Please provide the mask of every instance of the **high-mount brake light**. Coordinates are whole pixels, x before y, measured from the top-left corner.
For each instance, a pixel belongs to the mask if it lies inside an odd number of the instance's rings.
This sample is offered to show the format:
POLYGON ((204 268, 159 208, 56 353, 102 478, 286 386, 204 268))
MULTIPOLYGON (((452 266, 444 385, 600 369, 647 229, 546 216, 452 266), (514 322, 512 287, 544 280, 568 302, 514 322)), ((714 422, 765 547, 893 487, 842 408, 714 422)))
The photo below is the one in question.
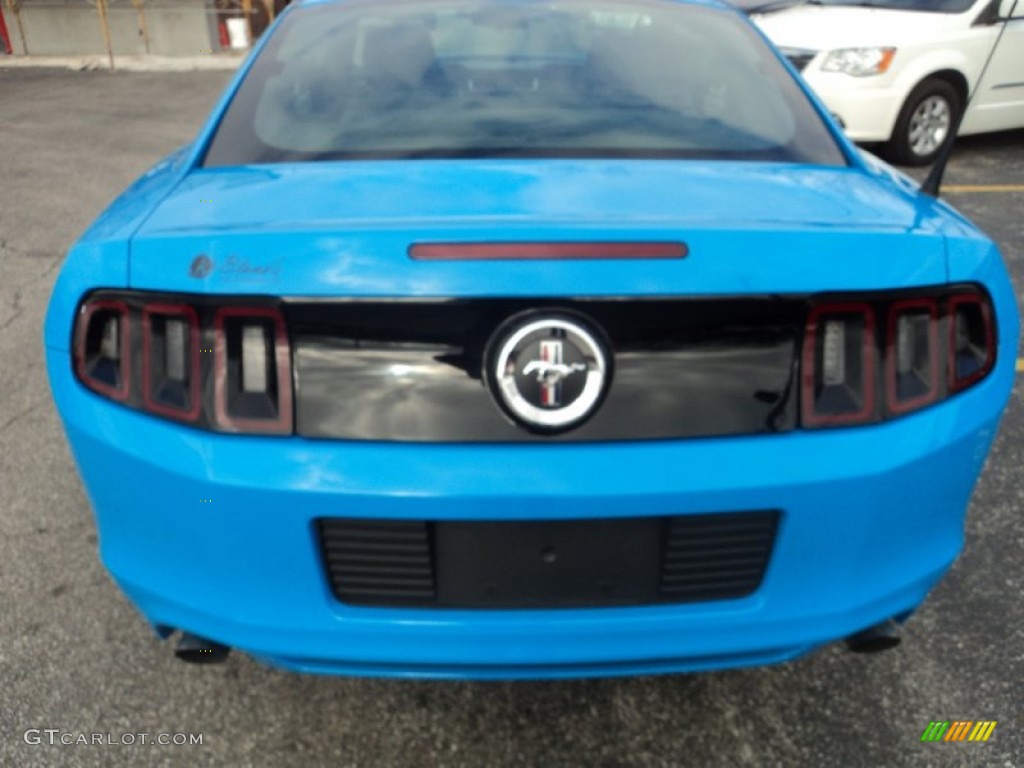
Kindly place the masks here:
POLYGON ((407 251, 411 259, 422 261, 578 260, 682 259, 687 257, 689 252, 687 245, 682 242, 653 242, 649 241, 627 242, 557 242, 414 243, 407 251))

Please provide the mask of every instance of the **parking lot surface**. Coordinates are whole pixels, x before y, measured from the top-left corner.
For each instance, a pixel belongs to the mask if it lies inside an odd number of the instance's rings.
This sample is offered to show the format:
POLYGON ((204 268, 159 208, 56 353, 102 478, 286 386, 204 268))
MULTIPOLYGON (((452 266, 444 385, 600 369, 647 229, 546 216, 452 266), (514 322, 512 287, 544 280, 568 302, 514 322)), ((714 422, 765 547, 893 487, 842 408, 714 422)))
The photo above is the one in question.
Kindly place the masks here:
MULTIPOLYGON (((188 666, 176 660, 120 594, 97 561, 95 525, 47 391, 40 330, 50 290, 66 250, 94 216, 139 173, 194 134, 229 77, 228 73, 116 73, 0 69, 0 765, 385 766, 767 766, 1024 765, 1024 409, 1019 386, 970 509, 965 554, 908 626, 900 649, 875 656, 854 656, 837 646, 783 666, 695 675, 539 683, 406 682, 302 676, 269 669, 237 653, 223 666, 188 666), (126 734, 202 734, 202 745, 57 745, 25 743, 28 729, 54 729, 74 735, 99 733, 116 742, 126 734), (920 743, 920 736, 931 720, 998 720, 987 744, 920 743)), ((1024 131, 962 140, 947 176, 948 198, 999 242, 1019 290, 1024 284, 1024 131)))

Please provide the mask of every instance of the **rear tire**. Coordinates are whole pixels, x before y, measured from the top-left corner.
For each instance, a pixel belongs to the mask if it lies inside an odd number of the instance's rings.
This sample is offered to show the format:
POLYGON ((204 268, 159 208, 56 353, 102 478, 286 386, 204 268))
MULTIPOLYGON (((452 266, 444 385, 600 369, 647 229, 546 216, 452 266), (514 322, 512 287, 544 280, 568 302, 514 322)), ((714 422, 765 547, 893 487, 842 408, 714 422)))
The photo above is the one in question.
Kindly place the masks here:
POLYGON ((953 140, 953 128, 957 123, 963 108, 962 97, 951 84, 938 78, 928 78, 914 88, 901 109, 890 140, 884 145, 882 154, 893 163, 909 166, 921 166, 930 164, 938 155, 944 146, 953 140))

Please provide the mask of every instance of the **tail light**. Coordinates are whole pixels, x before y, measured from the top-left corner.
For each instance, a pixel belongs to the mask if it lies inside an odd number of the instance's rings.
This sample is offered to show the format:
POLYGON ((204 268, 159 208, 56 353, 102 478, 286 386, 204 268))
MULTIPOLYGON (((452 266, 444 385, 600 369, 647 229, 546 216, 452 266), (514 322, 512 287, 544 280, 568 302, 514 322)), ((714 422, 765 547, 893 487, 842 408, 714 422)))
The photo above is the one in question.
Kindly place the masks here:
POLYGON ((932 403, 937 399, 939 392, 939 358, 938 331, 939 319, 938 302, 932 298, 921 298, 894 302, 889 308, 886 344, 887 354, 887 400, 889 408, 895 414, 905 413, 932 403))
POLYGON ((145 408, 155 413, 194 422, 200 415, 200 328, 197 313, 188 305, 160 304, 148 304, 143 307, 141 318, 143 347, 142 356, 142 395, 145 408))
POLYGON ((77 374, 84 384, 94 391, 118 401, 124 401, 129 395, 131 382, 129 309, 124 302, 112 300, 97 300, 83 306, 75 333, 74 360, 77 374))
POLYGON ((277 309, 233 307, 219 310, 215 317, 215 407, 218 423, 226 429, 241 432, 255 430, 289 434, 292 430, 291 366, 288 340, 282 315, 277 309))
POLYGON ((952 391, 960 391, 972 385, 987 375, 994 365, 995 357, 994 329, 990 304, 979 293, 965 293, 952 296, 949 301, 949 344, 950 348, 949 385, 952 391))
POLYGON ((137 409, 204 428, 220 431, 271 434, 292 434, 293 410, 291 352, 286 324, 279 308, 267 302, 224 306, 225 301, 203 298, 162 297, 139 293, 95 294, 87 298, 80 308, 74 333, 74 366, 78 377, 88 389, 137 409))
POLYGON ((870 423, 912 412, 967 388, 983 379, 994 368, 996 339, 991 304, 987 294, 975 287, 959 287, 911 297, 858 297, 866 300, 817 301, 809 312, 805 332, 801 376, 801 412, 803 427, 817 427, 870 423))
POLYGON ((837 303, 815 306, 809 315, 806 332, 803 367, 803 422, 807 427, 860 422, 873 418, 875 410, 875 319, 872 307, 864 303, 837 303))

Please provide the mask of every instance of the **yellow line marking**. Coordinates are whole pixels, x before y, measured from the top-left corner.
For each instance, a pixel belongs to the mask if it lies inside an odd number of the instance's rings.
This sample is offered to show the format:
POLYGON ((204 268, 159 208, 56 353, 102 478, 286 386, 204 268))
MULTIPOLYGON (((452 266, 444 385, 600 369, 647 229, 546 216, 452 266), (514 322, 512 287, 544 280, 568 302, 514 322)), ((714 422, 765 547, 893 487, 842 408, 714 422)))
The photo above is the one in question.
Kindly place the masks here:
POLYGON ((963 193, 1003 193, 1024 192, 1024 184, 1005 184, 1001 185, 943 185, 942 189, 944 192, 963 193))
POLYGON ((1016 362, 1016 372, 1020 373, 1024 372, 1024 358, 1018 358, 1016 362))

